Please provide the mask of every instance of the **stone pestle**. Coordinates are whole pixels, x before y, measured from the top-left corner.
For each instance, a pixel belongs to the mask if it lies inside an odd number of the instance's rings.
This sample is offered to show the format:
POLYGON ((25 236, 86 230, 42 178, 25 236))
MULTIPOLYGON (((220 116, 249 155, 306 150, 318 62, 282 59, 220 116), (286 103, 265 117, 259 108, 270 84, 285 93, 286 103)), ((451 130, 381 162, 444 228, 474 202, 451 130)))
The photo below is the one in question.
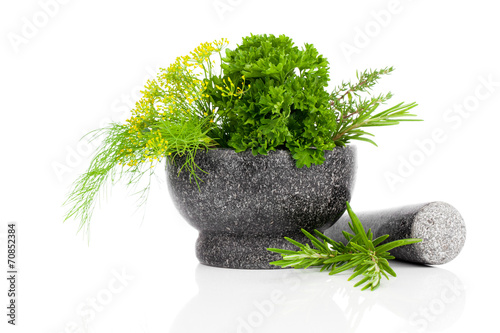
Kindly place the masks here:
MULTIPOLYGON (((375 237, 387 234, 391 235, 385 242, 406 238, 421 238, 422 242, 393 249, 389 252, 398 260, 422 264, 435 265, 447 263, 457 256, 465 243, 466 233, 465 223, 459 212, 452 205, 442 202, 432 202, 378 211, 356 213, 366 230, 371 229, 375 237)), ((333 226, 324 231, 325 235, 336 241, 346 242, 341 230, 350 231, 348 224, 351 220, 346 212, 333 226)))

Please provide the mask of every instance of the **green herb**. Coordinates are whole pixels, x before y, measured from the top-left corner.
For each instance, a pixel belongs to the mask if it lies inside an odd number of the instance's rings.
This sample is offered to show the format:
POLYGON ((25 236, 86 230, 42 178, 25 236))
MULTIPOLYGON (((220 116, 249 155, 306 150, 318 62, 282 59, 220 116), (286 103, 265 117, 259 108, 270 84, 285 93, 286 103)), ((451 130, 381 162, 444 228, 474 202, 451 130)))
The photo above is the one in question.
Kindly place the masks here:
POLYGON ((400 103, 381 112, 376 112, 379 106, 393 97, 391 93, 371 96, 369 92, 380 77, 393 71, 393 67, 357 73, 358 83, 343 82, 330 94, 326 90, 329 80, 329 72, 328 61, 310 44, 305 44, 303 48, 298 48, 289 37, 269 35, 252 35, 244 38, 242 43, 233 50, 227 49, 226 56, 222 60, 223 77, 213 76, 213 89, 208 89, 211 100, 219 110, 221 130, 224 134, 217 140, 220 146, 233 148, 237 153, 251 148, 253 155, 261 154, 265 155, 270 151, 286 147, 291 153, 298 167, 317 165, 324 163, 324 151, 333 149, 337 145, 343 146, 353 140, 361 140, 376 144, 366 136, 374 136, 360 128, 366 127, 396 125, 401 121, 414 120, 408 111, 417 105, 400 103), (229 91, 239 91, 237 95, 229 91), (369 97, 361 97, 362 92, 369 97))
POLYGON ((391 73, 394 69, 392 66, 381 70, 365 71, 361 74, 357 72, 356 75, 358 82, 354 84, 348 82, 344 82, 333 90, 331 97, 331 107, 336 116, 336 119, 338 124, 332 137, 335 144, 343 146, 353 140, 357 140, 366 141, 376 145, 375 142, 365 136, 372 136, 374 135, 359 128, 367 127, 397 125, 401 121, 421 121, 418 119, 408 119, 403 117, 411 117, 416 115, 407 112, 418 104, 414 103, 405 104, 400 103, 381 112, 375 113, 380 105, 386 102, 393 96, 390 92, 386 94, 381 94, 377 96, 370 96, 369 92, 379 79, 381 75, 386 75, 391 73), (363 98, 361 93, 368 93, 369 98, 363 98))
POLYGON ((222 59, 223 77, 216 80, 216 89, 209 92, 221 115, 225 120, 223 124, 224 130, 227 134, 227 142, 223 143, 239 152, 251 149, 254 155, 267 153, 281 146, 290 150, 299 167, 324 163, 324 150, 332 149, 335 145, 331 138, 336 125, 335 114, 330 110, 329 94, 325 89, 329 82, 328 61, 310 44, 305 44, 304 48, 299 49, 290 38, 283 35, 276 37, 272 35, 252 35, 244 38, 242 44, 232 50, 226 50, 226 57, 222 59), (228 83, 245 90, 239 98, 224 93, 222 87, 228 83))
POLYGON ((337 242, 327 237, 315 229, 316 237, 303 229, 301 230, 312 243, 313 249, 307 244, 302 244, 285 236, 285 239, 296 246, 301 250, 297 251, 272 248, 267 249, 282 255, 282 260, 271 262, 270 264, 283 267, 306 268, 313 266, 322 266, 321 271, 330 270, 330 275, 336 274, 352 268, 354 272, 347 280, 351 280, 361 275, 362 279, 353 286, 357 287, 364 284, 362 290, 369 289, 374 290, 379 287, 382 275, 389 279, 387 273, 395 278, 396 274, 389 265, 388 260, 394 259, 388 251, 397 247, 420 242, 422 239, 404 239, 382 244, 390 235, 384 235, 374 239, 370 228, 367 232, 347 202, 347 210, 351 220, 349 224, 353 234, 343 231, 347 244, 337 242))
MULTIPOLYGON (((372 126, 395 125, 413 115, 407 112, 417 104, 400 103, 382 112, 376 113, 377 108, 392 97, 391 93, 363 99, 359 94, 368 92, 382 75, 392 72, 392 67, 358 74, 359 83, 343 83, 330 94, 325 90, 329 80, 328 61, 310 43, 299 49, 288 36, 252 35, 244 38, 241 44, 232 50, 226 49, 224 57, 222 52, 229 43, 226 39, 201 44, 188 55, 179 57, 166 69, 161 69, 157 77, 147 82, 140 99, 131 111, 131 116, 125 124, 112 123, 109 127, 89 133, 92 138, 104 138, 87 171, 76 180, 65 204, 71 206, 65 218, 80 219, 80 229, 88 230, 93 209, 106 185, 124 178, 127 186, 136 185, 143 176, 151 176, 153 167, 162 162, 171 163, 176 156, 187 157, 181 169, 190 173, 190 179, 199 184, 203 170, 196 165, 194 157, 198 151, 221 147, 234 149, 237 153, 250 149, 254 155, 265 154, 277 149, 288 149, 299 167, 317 165, 324 163, 324 151, 354 140, 373 141, 366 137, 372 135, 361 128, 372 126)), ((149 183, 140 191, 142 204, 146 201, 149 183)))
POLYGON ((139 206, 146 202, 155 165, 160 164, 160 159, 152 157, 144 158, 144 156, 154 154, 151 144, 147 144, 157 137, 161 137, 168 141, 168 146, 157 147, 162 150, 162 154, 172 158, 177 155, 186 156, 186 161, 181 168, 185 168, 194 176, 194 180, 198 182, 196 171, 200 170, 193 161, 197 150, 208 149, 212 144, 212 140, 206 136, 203 129, 204 125, 197 120, 187 122, 177 123, 163 123, 151 124, 151 130, 146 132, 138 139, 128 126, 117 124, 112 124, 108 127, 89 133, 91 141, 104 137, 86 172, 81 175, 74 183, 71 191, 65 203, 71 207, 64 219, 77 218, 80 222, 79 230, 88 233, 93 210, 101 195, 105 193, 106 185, 113 185, 121 180, 126 186, 135 188, 146 175, 148 179, 146 185, 135 193, 139 195, 139 206))
POLYGON ((206 93, 213 76, 221 74, 215 72, 212 56, 218 55, 220 59, 222 49, 227 45, 227 40, 222 39, 211 43, 203 43, 186 56, 180 57, 166 69, 162 68, 154 80, 149 80, 142 92, 142 96, 131 111, 131 117, 123 124, 112 123, 107 127, 89 133, 91 140, 103 139, 86 172, 75 181, 68 197, 64 204, 70 206, 65 219, 75 218, 80 221, 79 229, 88 232, 93 210, 108 184, 112 185, 122 179, 127 187, 135 187, 146 175, 149 179, 144 188, 136 192, 140 197, 139 206, 146 202, 150 183, 154 167, 164 161, 171 164, 176 156, 185 156, 185 162, 180 169, 187 171, 197 184, 200 180, 199 173, 203 171, 195 164, 194 159, 197 151, 213 148, 217 145, 216 139, 220 132, 216 124, 218 117, 206 93))

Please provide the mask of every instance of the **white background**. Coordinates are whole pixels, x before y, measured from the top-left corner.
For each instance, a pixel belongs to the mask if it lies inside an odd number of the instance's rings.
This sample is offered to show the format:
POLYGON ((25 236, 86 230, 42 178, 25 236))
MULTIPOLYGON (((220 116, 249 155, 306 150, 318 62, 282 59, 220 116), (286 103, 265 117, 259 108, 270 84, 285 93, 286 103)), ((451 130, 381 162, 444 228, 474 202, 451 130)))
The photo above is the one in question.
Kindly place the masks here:
MULTIPOLYGON (((337 332, 463 332, 497 326, 496 300, 500 297, 496 283, 499 169, 497 128, 500 119, 499 12, 495 1, 312 1, 210 0, 166 1, 26 0, 0 3, 0 63, 1 143, 0 184, 1 260, 4 267, 6 222, 19 222, 19 291, 18 326, 7 331, 34 332, 278 332, 320 329, 337 332), (119 185, 95 212, 92 222, 90 246, 76 231, 77 221, 62 222, 65 210, 61 205, 72 181, 84 170, 90 160, 90 149, 79 137, 111 120, 123 121, 137 92, 158 67, 164 67, 202 42, 227 37, 233 47, 249 33, 287 34, 299 45, 312 42, 330 61, 332 85, 354 78, 356 70, 395 65, 397 71, 380 82, 379 91, 393 91, 394 101, 419 102, 415 112, 426 121, 373 130, 379 147, 358 143, 359 165, 352 206, 357 211, 439 200, 453 204, 462 214, 467 224, 467 242, 461 254, 453 262, 434 268, 394 263, 398 277, 386 282, 374 293, 355 290, 345 275, 332 277, 316 271, 238 271, 199 266, 194 251, 197 232, 185 223, 171 204, 161 167, 145 212, 135 210, 135 200, 119 185)), ((2 277, 0 294, 1 332, 6 331, 6 283, 2 277)))

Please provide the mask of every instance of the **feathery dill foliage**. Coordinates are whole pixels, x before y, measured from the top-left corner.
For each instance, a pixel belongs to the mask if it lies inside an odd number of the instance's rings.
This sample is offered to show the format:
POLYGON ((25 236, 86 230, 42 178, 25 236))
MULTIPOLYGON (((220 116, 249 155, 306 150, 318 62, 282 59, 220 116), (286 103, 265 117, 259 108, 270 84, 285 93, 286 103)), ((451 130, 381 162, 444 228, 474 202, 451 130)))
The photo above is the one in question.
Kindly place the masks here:
POLYGON ((380 70, 367 70, 361 73, 356 73, 358 83, 343 82, 333 90, 330 96, 330 102, 331 108, 336 117, 337 127, 332 137, 336 145, 344 146, 352 140, 359 140, 369 142, 375 145, 375 142, 365 136, 372 136, 374 135, 361 129, 363 127, 370 127, 396 125, 403 121, 421 121, 418 119, 409 119, 404 117, 411 117, 416 115, 407 112, 418 104, 414 103, 400 103, 383 111, 376 113, 376 111, 380 105, 385 103, 393 97, 392 93, 382 94, 375 96, 371 96, 369 92, 378 81, 382 75, 390 74, 394 69, 393 67, 387 67, 380 70), (361 93, 365 93, 370 97, 363 97, 361 93))
POLYGON ((187 157, 182 168, 190 172, 190 178, 198 184, 199 178, 196 172, 201 171, 194 162, 196 151, 209 149, 217 145, 216 139, 221 135, 217 127, 218 116, 210 101, 206 91, 212 80, 212 76, 216 74, 214 68, 216 62, 211 58, 218 54, 220 59, 222 50, 227 44, 227 40, 223 39, 210 43, 203 43, 188 55, 177 58, 175 62, 166 69, 161 69, 156 79, 149 80, 142 93, 142 97, 136 104, 131 117, 123 124, 112 123, 108 127, 89 133, 91 140, 103 139, 86 172, 76 180, 65 203, 70 207, 65 219, 74 218, 80 221, 79 229, 88 233, 93 210, 107 185, 112 185, 123 179, 126 185, 134 187, 146 174, 150 178, 145 188, 137 192, 140 196, 140 205, 146 201, 150 183, 154 168, 158 163, 167 158, 171 160, 178 155, 187 157))
POLYGON ((388 251, 397 247, 421 242, 421 239, 404 239, 382 244, 390 235, 384 235, 374 239, 370 228, 367 232, 347 202, 347 209, 352 222, 348 224, 353 234, 343 231, 343 235, 348 240, 346 244, 332 240, 317 230, 314 230, 317 238, 302 228, 302 232, 312 242, 314 249, 307 244, 302 244, 285 236, 285 239, 296 246, 301 250, 297 251, 272 248, 267 249, 282 255, 282 260, 271 262, 270 264, 283 267, 306 268, 313 266, 321 266, 321 271, 330 270, 329 275, 336 274, 354 268, 353 274, 349 277, 349 281, 361 275, 362 279, 353 286, 357 287, 364 284, 362 290, 370 289, 374 290, 379 287, 383 275, 389 280, 388 274, 396 277, 396 274, 390 266, 388 260, 394 259, 388 251))

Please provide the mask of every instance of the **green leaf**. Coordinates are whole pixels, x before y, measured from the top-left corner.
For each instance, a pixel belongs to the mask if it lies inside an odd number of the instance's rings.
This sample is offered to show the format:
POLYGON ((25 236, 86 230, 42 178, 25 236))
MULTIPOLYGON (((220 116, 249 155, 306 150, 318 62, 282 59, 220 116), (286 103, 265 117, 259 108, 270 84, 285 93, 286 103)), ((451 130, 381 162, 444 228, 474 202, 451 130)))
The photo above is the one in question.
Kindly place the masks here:
POLYGON ((378 237, 374 240, 372 242, 374 246, 376 246, 383 242, 384 241, 390 236, 388 235, 383 235, 379 237, 378 237))
POLYGON ((277 260, 279 261, 275 261, 268 263, 271 265, 281 266, 285 265, 289 263, 289 261, 285 260, 277 260))
POLYGON ((338 251, 342 251, 343 250, 345 246, 342 244, 338 242, 337 242, 321 233, 320 231, 316 230, 314 230, 315 234, 322 239, 331 245, 332 245, 333 248, 338 251))
POLYGON ((371 278, 367 276, 368 277, 365 277, 359 281, 355 284, 354 283, 354 287, 357 287, 363 284, 371 279, 371 278))
POLYGON ((363 274, 370 266, 364 265, 366 266, 357 266, 362 268, 355 270, 355 272, 348 278, 348 282, 349 281, 353 279, 359 275, 363 274))
POLYGON ((308 239, 310 239, 313 244, 318 250, 323 251, 327 251, 327 248, 316 238, 304 229, 301 229, 301 230, 308 239))
POLYGON ((352 139, 360 141, 364 141, 372 144, 378 147, 378 145, 372 140, 368 138, 357 136, 353 137, 350 138, 352 139))
POLYGON ((333 270, 331 270, 329 274, 332 275, 337 274, 341 272, 345 271, 355 266, 361 262, 363 260, 355 260, 357 261, 352 261, 341 266, 340 267, 338 266, 333 270))
POLYGON ((288 237, 284 237, 287 241, 295 245, 301 249, 303 250, 306 249, 306 246, 288 237))
POLYGON ((369 250, 355 243, 351 243, 350 245, 355 249, 361 252, 365 253, 369 253, 369 250))
POLYGON ((385 271, 394 277, 396 277, 397 276, 393 269, 390 267, 388 263, 384 262, 381 262, 379 263, 385 271))
POLYGON ((273 252, 283 254, 295 254, 296 252, 297 251, 289 250, 273 248, 267 248, 267 250, 273 252))
POLYGON ((411 238, 409 239, 404 239, 391 242, 377 247, 375 250, 378 253, 388 251, 394 248, 406 245, 417 243, 422 241, 422 239, 415 239, 411 238))
POLYGON ((349 253, 344 254, 338 255, 332 258, 327 259, 323 262, 328 263, 334 263, 338 262, 347 261, 351 260, 353 257, 353 255, 349 253))
POLYGON ((357 217, 352 210, 349 203, 347 201, 346 206, 347 204, 347 210, 352 222, 353 230, 355 234, 359 235, 361 239, 367 248, 374 251, 374 247, 370 240, 368 239, 366 235, 363 227, 361 223, 357 217))
POLYGON ((355 236, 345 231, 342 231, 343 236, 345 237, 348 242, 355 236))

